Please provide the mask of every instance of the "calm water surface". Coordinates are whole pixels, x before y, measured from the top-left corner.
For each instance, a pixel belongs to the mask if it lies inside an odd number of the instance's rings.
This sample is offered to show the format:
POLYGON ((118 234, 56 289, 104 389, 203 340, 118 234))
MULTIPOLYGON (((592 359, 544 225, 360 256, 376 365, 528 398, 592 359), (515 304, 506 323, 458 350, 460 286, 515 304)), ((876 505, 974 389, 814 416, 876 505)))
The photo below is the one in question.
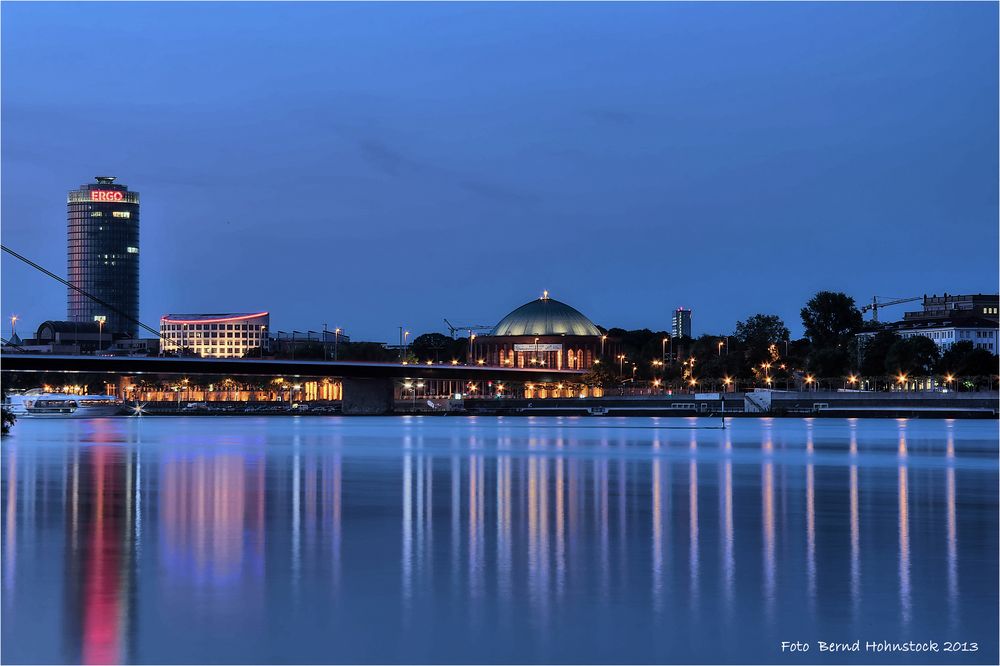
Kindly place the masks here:
POLYGON ((889 662, 998 663, 998 446, 996 421, 741 419, 720 431, 717 420, 622 418, 484 418, 151 417, 86 420, 20 420, 2 446, 2 649, 4 663, 215 662, 575 662, 889 662), (977 653, 834 655, 818 653, 816 641, 855 641, 976 641, 977 653), (781 655, 781 640, 814 642, 807 655, 781 655))

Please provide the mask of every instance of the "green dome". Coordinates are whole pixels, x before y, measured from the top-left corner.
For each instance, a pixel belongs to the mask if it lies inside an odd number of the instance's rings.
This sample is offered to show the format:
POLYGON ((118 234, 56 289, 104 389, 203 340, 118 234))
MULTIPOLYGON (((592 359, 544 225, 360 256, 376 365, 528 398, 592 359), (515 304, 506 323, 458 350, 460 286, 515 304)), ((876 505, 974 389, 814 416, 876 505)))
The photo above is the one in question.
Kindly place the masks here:
POLYGON ((598 336, 602 335, 599 329, 584 315, 569 305, 546 297, 526 303, 503 318, 491 332, 491 336, 549 336, 553 335, 598 336))

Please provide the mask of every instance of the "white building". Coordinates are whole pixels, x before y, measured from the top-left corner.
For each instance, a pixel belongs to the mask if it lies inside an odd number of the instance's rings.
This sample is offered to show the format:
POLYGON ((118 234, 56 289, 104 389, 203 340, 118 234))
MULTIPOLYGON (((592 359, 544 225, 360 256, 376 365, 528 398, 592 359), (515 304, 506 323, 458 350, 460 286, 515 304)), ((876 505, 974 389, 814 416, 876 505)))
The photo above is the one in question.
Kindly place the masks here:
POLYGON ((986 349, 992 353, 997 353, 998 333, 997 324, 984 320, 978 320, 978 323, 972 321, 964 320, 959 322, 942 322, 936 325, 929 322, 925 325, 897 329, 897 333, 904 339, 916 336, 922 336, 931 339, 939 348, 941 352, 948 350, 952 345, 963 340, 972 342, 976 348, 986 349))
POLYGON ((161 349, 164 353, 176 352, 186 348, 203 357, 220 358, 240 358, 250 349, 267 346, 268 342, 269 312, 253 313, 205 314, 168 314, 160 318, 161 349))

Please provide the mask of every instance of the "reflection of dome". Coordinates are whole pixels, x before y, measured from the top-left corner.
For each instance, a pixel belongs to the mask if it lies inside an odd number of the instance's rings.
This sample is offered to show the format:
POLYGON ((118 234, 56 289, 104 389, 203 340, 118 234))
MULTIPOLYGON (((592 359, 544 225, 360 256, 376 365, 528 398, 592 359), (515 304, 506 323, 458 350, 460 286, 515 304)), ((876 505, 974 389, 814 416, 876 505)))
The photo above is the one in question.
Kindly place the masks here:
POLYGON ((514 310, 500 321, 490 334, 492 336, 539 336, 554 335, 601 336, 600 330, 584 315, 570 306, 550 298, 545 297, 530 302, 514 310))

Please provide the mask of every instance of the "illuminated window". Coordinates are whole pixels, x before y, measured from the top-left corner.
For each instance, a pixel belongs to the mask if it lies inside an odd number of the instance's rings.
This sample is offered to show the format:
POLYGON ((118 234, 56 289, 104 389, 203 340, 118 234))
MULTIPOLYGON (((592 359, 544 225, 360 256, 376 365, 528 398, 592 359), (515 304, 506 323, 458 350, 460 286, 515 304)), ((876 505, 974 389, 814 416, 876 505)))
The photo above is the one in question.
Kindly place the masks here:
POLYGON ((139 251, 137 247, 127 246, 127 251, 128 253, 137 254, 139 251))
POLYGON ((95 211, 91 213, 91 217, 103 217, 103 212, 99 211, 95 211))
POLYGON ((117 218, 130 218, 131 216, 130 212, 126 211, 114 211, 113 216, 117 218))

